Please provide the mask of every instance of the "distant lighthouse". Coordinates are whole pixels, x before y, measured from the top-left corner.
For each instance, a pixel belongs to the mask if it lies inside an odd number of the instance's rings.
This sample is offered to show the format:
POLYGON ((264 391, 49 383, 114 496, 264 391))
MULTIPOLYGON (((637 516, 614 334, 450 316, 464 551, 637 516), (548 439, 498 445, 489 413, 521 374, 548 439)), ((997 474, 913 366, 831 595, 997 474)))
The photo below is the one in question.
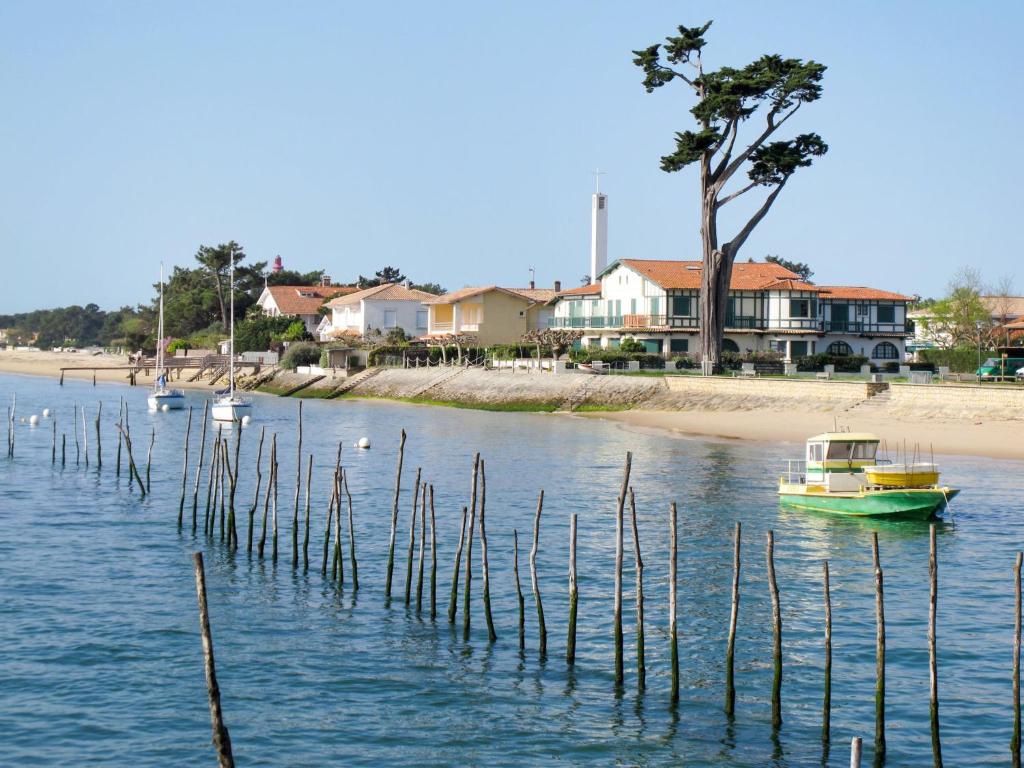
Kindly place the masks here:
POLYGON ((283 267, 282 259, 280 255, 277 255, 274 260, 272 270, 275 273, 282 271, 283 267))
POLYGON ((600 171, 595 174, 597 178, 597 187, 595 192, 592 196, 592 215, 591 238, 590 271, 591 284, 599 283, 598 277, 607 266, 607 233, 608 199, 607 195, 600 192, 599 185, 600 171))

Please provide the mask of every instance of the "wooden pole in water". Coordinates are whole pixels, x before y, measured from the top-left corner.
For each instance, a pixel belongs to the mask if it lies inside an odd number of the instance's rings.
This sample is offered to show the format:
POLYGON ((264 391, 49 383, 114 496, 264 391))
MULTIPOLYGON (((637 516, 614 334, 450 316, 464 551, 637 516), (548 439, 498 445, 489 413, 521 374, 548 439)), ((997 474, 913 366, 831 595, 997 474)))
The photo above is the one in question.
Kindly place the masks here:
POLYGON ((343 586, 344 582, 344 567, 342 551, 341 528, 341 487, 342 478, 346 472, 342 467, 334 478, 335 486, 334 493, 336 500, 335 532, 334 562, 337 569, 337 578, 339 586, 343 586))
POLYGON ((484 610, 489 640, 492 644, 498 639, 495 632, 491 608, 490 593, 488 550, 486 532, 486 486, 485 463, 481 458, 480 465, 480 492, 479 525, 481 548, 483 593, 484 610))
POLYGON ((535 599, 538 621, 538 628, 539 638, 538 653, 541 660, 546 659, 547 634, 541 595, 539 588, 536 564, 536 559, 539 546, 539 531, 545 491, 541 490, 539 494, 534 523, 533 536, 533 543, 530 555, 531 583, 535 599))
MULTIPOLYGON (((78 408, 77 403, 73 403, 73 415, 72 419, 74 428, 74 432, 76 453, 76 466, 79 466, 80 462, 80 445, 78 435, 78 408)), ((10 419, 12 427, 11 432, 11 437, 9 455, 13 455, 13 422, 13 412, 9 411, 11 414, 10 419)))
POLYGON ((933 765, 937 768, 942 768, 943 763, 941 753, 937 664, 937 642, 936 633, 937 611, 938 574, 937 553, 936 526, 933 522, 930 527, 930 552, 929 565, 930 587, 928 642, 929 646, 930 708, 930 717, 933 758, 933 765))
POLYGON ((828 744, 830 740, 831 683, 832 671, 832 616, 830 592, 830 578, 828 561, 824 560, 823 565, 824 605, 825 611, 824 658, 824 692, 822 722, 822 737, 823 743, 828 744))
POLYGON ((228 528, 228 544, 233 549, 238 549, 238 537, 236 521, 235 501, 240 469, 240 447, 242 432, 242 424, 238 423, 235 433, 235 446, 233 463, 229 464, 230 484, 228 528))
POLYGON ((309 552, 308 554, 310 536, 311 486, 313 459, 313 454, 311 453, 308 458, 306 482, 305 495, 305 525, 303 545, 303 563, 304 571, 308 571, 309 563, 309 552))
POLYGON ((394 558, 398 511, 400 492, 402 466, 404 457, 404 447, 406 440, 406 432, 402 428, 398 454, 394 495, 392 509, 389 550, 386 575, 385 596, 390 600, 394 565, 394 558))
POLYGON ((1022 561, 1024 561, 1024 554, 1018 551, 1014 571, 1015 597, 1014 651, 1012 685, 1013 707, 1013 729, 1011 741, 1011 754, 1014 767, 1019 768, 1021 761, 1021 709, 1020 686, 1020 671, 1022 623, 1022 592, 1021 581, 1022 561))
POLYGON ((421 494, 420 523, 420 532, 418 556, 418 574, 416 598, 416 606, 417 614, 419 614, 422 608, 422 600, 424 584, 425 566, 426 528, 426 518, 427 492, 428 484, 424 482, 422 487, 421 494))
POLYGON ((622 483, 617 500, 615 523, 615 563, 614 586, 614 610, 613 623, 615 654, 614 662, 615 666, 615 676, 614 681, 617 688, 622 686, 624 682, 624 658, 622 616, 622 577, 624 541, 624 522, 623 518, 629 478, 631 467, 632 453, 627 451, 622 483))
POLYGON ((276 564, 278 557, 279 529, 278 520, 278 486, 279 468, 276 456, 276 432, 272 436, 271 454, 272 472, 270 483, 273 490, 272 497, 272 519, 273 527, 272 550, 272 562, 276 564))
POLYGON ((62 431, 61 448, 61 456, 62 460, 61 464, 62 468, 66 465, 66 433, 62 431))
POLYGON ((151 438, 147 454, 146 477, 146 487, 147 493, 151 492, 151 476, 152 454, 155 441, 155 427, 151 429, 151 438))
POLYGON ((459 539, 455 556, 450 601, 448 611, 448 619, 449 623, 454 623, 456 617, 461 559, 463 549, 468 517, 468 507, 463 506, 462 511, 462 520, 459 539))
POLYGON ((56 460, 56 417, 51 418, 52 430, 51 460, 51 464, 55 464, 56 460))
POLYGON ((875 758, 876 762, 884 761, 886 751, 885 728, 885 633, 883 573, 880 563, 877 532, 872 532, 872 554, 875 578, 876 596, 876 665, 875 720, 875 758))
POLYGON ((223 720, 218 682, 216 676, 213 643, 209 619, 203 557, 201 552, 194 552, 193 557, 200 621, 200 627, 213 736, 212 740, 218 756, 218 760, 220 768, 234 768, 234 763, 229 732, 223 720))
POLYGON ((414 486, 414 495, 410 520, 407 559, 407 570, 405 584, 405 604, 410 606, 413 568, 413 563, 415 539, 417 525, 416 520, 418 512, 420 490, 421 468, 417 468, 414 486))
POLYGON ((862 748, 862 739, 859 737, 853 737, 851 743, 851 751, 850 768, 860 768, 861 764, 862 748))
POLYGON ((83 404, 81 408, 81 414, 83 438, 83 453, 85 465, 87 468, 89 465, 88 434, 85 408, 83 404))
MULTIPOLYGON (((121 459, 122 437, 119 430, 118 435, 118 441, 116 457, 116 477, 120 477, 121 469, 121 459)), ((119 407, 118 422, 123 421, 124 401, 124 397, 119 397, 119 407)))
POLYGON ((679 668, 677 622, 677 505, 674 501, 670 505, 670 514, 669 518, 670 528, 669 589, 669 632, 671 677, 670 702, 674 707, 679 701, 679 668))
POLYGON ((220 541, 225 541, 225 499, 227 487, 226 480, 226 474, 230 474, 230 469, 228 466, 229 457, 228 442, 226 437, 222 438, 221 451, 221 456, 219 464, 219 484, 218 488, 219 492, 220 528, 220 541))
MULTIPOLYGON (((208 422, 209 402, 208 400, 204 404, 200 445, 200 452, 195 472, 192 503, 192 531, 195 535, 197 526, 197 509, 202 470, 205 456, 205 442, 208 422)), ((120 442, 119 440, 118 453, 118 475, 120 470, 120 442)))
POLYGON ((769 587, 771 599, 773 635, 773 657, 772 710, 772 722, 773 728, 781 728, 782 720, 781 708, 782 664, 782 624, 779 595, 774 564, 774 533, 770 529, 767 533, 766 555, 769 587))
POLYGON ((265 432, 265 427, 261 426, 257 457, 256 458, 256 472, 257 482, 255 486, 254 498, 248 514, 247 552, 252 552, 253 544, 253 537, 254 519, 255 513, 258 507, 262 479, 261 466, 262 454, 265 432))
POLYGON ((641 692, 645 690, 646 684, 644 609, 643 576, 644 565, 642 561, 638 530, 638 524, 636 510, 635 497, 632 487, 629 491, 630 498, 631 524, 634 549, 635 571, 636 628, 638 688, 641 692))
POLYGON ((208 472, 208 483, 206 501, 206 507, 204 515, 204 534, 209 533, 209 524, 211 497, 214 481, 216 474, 216 463, 219 452, 219 448, 221 433, 221 426, 218 424, 214 441, 211 451, 210 462, 208 472))
POLYGON ((273 479, 275 468, 274 456, 273 454, 276 443, 276 433, 272 438, 271 450, 268 456, 268 481, 264 498, 264 507, 262 517, 261 535, 258 544, 258 557, 263 559, 268 530, 268 521, 273 479))
POLYGON ((130 478, 134 477, 135 481, 139 487, 141 496, 144 498, 146 494, 146 488, 138 471, 137 466, 134 461, 131 440, 128 432, 118 425, 121 430, 124 439, 128 457, 130 478))
MULTIPOLYGON (((327 566, 331 537, 334 512, 337 499, 336 494, 336 486, 334 479, 337 475, 337 470, 332 477, 332 485, 324 538, 322 570, 322 577, 326 579, 327 575, 327 566)), ((331 579, 334 580, 336 573, 336 562, 332 558, 332 572, 331 579)))
MULTIPOLYGON (((568 573, 569 609, 566 654, 566 664, 575 665, 578 606, 578 590, 576 553, 577 531, 577 513, 573 513, 570 519, 569 544, 569 569, 568 573)), ((521 592, 518 587, 518 573, 516 573, 517 591, 520 604, 520 650, 524 648, 524 633, 523 600, 521 592)))
POLYGON ((471 622, 470 602, 471 603, 472 560, 472 548, 474 536, 477 502, 480 455, 477 452, 474 456, 472 477, 469 522, 466 537, 466 547, 465 570, 463 601, 463 638, 468 640, 471 622))
MULTIPOLYGON (((358 565, 356 555, 355 535, 352 498, 347 481, 347 471, 342 478, 347 501, 348 516, 349 538, 350 562, 352 573, 353 591, 357 591, 359 587, 358 578, 358 565)), ((432 575, 432 619, 433 617, 433 596, 434 582, 436 575, 436 567, 433 568, 432 575)), ((432 527, 433 525, 433 508, 432 510, 432 527)), ((339 500, 339 514, 340 512, 340 498, 339 500)))
POLYGON ((184 440, 183 455, 183 466, 179 506, 178 525, 179 529, 182 527, 186 490, 188 470, 188 462, 189 442, 193 411, 190 405, 188 415, 186 433, 184 440))
POLYGON ((730 717, 734 716, 735 706, 734 662, 735 656, 735 644, 738 621, 738 614, 740 599, 741 539, 741 524, 738 520, 735 525, 732 591, 732 596, 728 637, 726 655, 726 694, 725 713, 730 717))
POLYGON ((96 435, 96 452, 97 468, 102 469, 101 425, 102 403, 101 400, 98 404, 97 414, 94 424, 96 435))
POLYGON ((298 536, 299 506, 301 482, 302 456, 302 407, 303 403, 300 398, 298 405, 297 441, 296 462, 296 482, 294 498, 294 504, 292 534, 292 547, 293 551, 292 564, 293 569, 297 569, 298 565, 298 536))

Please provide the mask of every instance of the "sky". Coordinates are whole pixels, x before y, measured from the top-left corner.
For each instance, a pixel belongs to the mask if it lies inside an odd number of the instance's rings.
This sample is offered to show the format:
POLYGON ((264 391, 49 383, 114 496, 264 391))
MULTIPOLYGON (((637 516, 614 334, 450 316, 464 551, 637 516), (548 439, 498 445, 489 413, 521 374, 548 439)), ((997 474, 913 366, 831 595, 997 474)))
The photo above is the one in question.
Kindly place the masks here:
MULTIPOLYGON (((538 285, 576 285, 589 268, 590 197, 597 167, 609 202, 609 258, 700 259, 697 171, 665 174, 658 159, 673 148, 673 132, 693 127, 691 94, 680 83, 646 94, 630 52, 713 18, 704 57, 706 68, 743 65, 767 52, 826 63, 823 99, 805 106, 778 136, 815 131, 831 146, 828 154, 794 176, 740 253, 740 260, 773 254, 812 265, 818 283, 868 285, 924 296, 941 296, 954 270, 970 264, 991 281, 1009 275, 1024 294, 1024 264, 1012 224, 1021 214, 1024 54, 1019 46, 1024 4, 1017 2, 614 2, 571 0, 555 2, 138 2, 3 0, 0 11, 0 314, 91 301, 107 309, 150 299, 160 264, 190 266, 198 246, 237 240, 255 261, 281 256, 286 268, 326 271, 340 283, 394 264, 417 282, 439 282, 448 289, 489 284, 524 286, 534 266, 538 285)), ((745 195, 719 223, 724 240, 759 201, 745 195)))

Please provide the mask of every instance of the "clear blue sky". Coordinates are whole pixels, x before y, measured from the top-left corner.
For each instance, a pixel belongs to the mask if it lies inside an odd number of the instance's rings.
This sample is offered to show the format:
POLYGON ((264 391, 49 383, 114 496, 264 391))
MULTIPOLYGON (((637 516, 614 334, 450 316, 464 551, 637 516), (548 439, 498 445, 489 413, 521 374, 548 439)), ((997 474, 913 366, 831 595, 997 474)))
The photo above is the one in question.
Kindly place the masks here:
POLYGON ((535 265, 539 284, 575 284, 588 267, 591 170, 600 165, 610 201, 610 258, 700 258, 695 173, 663 174, 657 159, 672 146, 673 131, 691 126, 689 93, 674 87, 646 95, 629 51, 659 41, 677 25, 715 20, 704 55, 707 66, 741 65, 768 51, 828 64, 824 97, 792 120, 792 132, 817 130, 832 147, 827 157, 796 175, 741 253, 741 259, 772 253, 813 264, 818 282, 868 284, 924 295, 940 294, 956 267, 972 263, 989 279, 1015 273, 1018 292, 1024 292, 1024 271, 1015 232, 1021 209, 1024 57, 1020 47, 1024 5, 1018 2, 675 2, 632 4, 617 2, 497 3, 63 2, 7 0, 0 5, 0 313, 92 301, 109 308, 146 299, 160 263, 189 264, 198 246, 235 239, 260 261, 280 253, 290 269, 325 268, 339 281, 395 264, 417 281, 436 281, 451 289, 473 284, 524 285, 535 265))

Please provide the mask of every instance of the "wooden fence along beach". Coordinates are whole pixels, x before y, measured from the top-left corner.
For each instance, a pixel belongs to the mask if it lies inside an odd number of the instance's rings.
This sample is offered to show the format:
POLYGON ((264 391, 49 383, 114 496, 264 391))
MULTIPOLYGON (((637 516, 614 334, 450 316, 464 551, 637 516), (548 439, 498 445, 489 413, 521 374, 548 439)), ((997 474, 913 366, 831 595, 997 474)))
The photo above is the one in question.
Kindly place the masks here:
MULTIPOLYGON (((445 543, 435 528, 434 490, 422 467, 416 469, 407 528, 404 604, 437 621, 438 553, 447 543, 453 556, 446 621, 454 626, 462 597, 462 636, 467 641, 471 635, 474 539, 478 540, 482 611, 488 644, 503 645, 522 651, 529 645, 525 617, 525 600, 519 574, 519 537, 516 529, 508 541, 488 540, 486 459, 477 452, 470 462, 467 504, 463 505, 458 539, 445 543), (514 592, 518 611, 516 635, 499 637, 491 610, 492 591, 514 592), (494 556, 512 561, 512 582, 494 583, 488 563, 494 556), (426 559, 429 555, 429 582, 425 582, 426 559), (425 588, 428 596, 429 611, 423 610, 425 588)), ((614 542, 613 624, 612 696, 620 696, 627 679, 623 622, 623 566, 627 500, 635 573, 635 684, 639 695, 662 697, 671 708, 680 706, 679 616, 687 607, 678 603, 677 576, 679 559, 676 502, 666 504, 663 521, 669 544, 668 563, 644 562, 635 494, 630 484, 633 456, 627 452, 617 495, 608 501, 613 518, 605 529, 614 542), (668 690, 650 689, 646 654, 644 576, 650 568, 667 570, 668 578, 668 690)), ((244 549, 249 557, 277 562, 279 550, 277 434, 271 433, 269 451, 264 451, 266 429, 261 427, 253 472, 255 496, 236 515, 236 492, 243 469, 239 460, 243 429, 233 429, 233 444, 219 425, 207 447, 208 408, 204 408, 195 468, 189 464, 192 411, 190 407, 184 436, 178 504, 171 508, 178 530, 189 528, 185 512, 191 485, 191 532, 197 536, 199 509, 203 514, 202 536, 234 553, 242 548, 238 531, 239 518, 246 522, 244 549), (205 505, 199 500, 204 471, 207 485, 205 505), (256 521, 262 490, 262 516, 259 526, 256 521)), ((375 566, 356 561, 357 519, 339 444, 330 480, 331 494, 325 514, 321 576, 340 590, 346 589, 344 561, 347 541, 351 590, 359 590, 359 574, 375 566)), ((310 526, 317 524, 310 499, 315 457, 302 455, 302 404, 298 403, 295 487, 291 507, 290 569, 309 571, 310 526)), ((877 532, 872 532, 864 550, 870 554, 874 579, 876 648, 874 755, 876 766, 884 762, 886 751, 886 635, 882 562, 877 532)), ((784 546, 770 529, 766 534, 766 590, 770 598, 772 683, 769 693, 771 727, 777 731, 783 723, 783 609, 787 589, 777 581, 774 563, 776 546, 784 546)), ((234 765, 216 675, 202 555, 196 551, 194 566, 214 743, 221 767, 234 765)), ((928 648, 930 728, 934 766, 942 766, 939 712, 939 649, 936 620, 939 591, 936 527, 932 522, 929 539, 929 619, 925 641, 928 648)), ((740 606, 742 527, 736 522, 732 553, 731 609, 722 619, 728 630, 722 676, 725 691, 724 710, 730 720, 737 717, 737 678, 735 662, 740 606)), ((138 464, 127 403, 122 400, 114 427, 117 440, 115 464, 106 470, 120 476, 123 450, 128 474, 128 490, 143 500, 150 491, 155 431, 148 436, 145 480, 138 464)), ((826 755, 832 735, 833 616, 828 559, 822 561, 822 638, 824 659, 822 687, 821 738, 826 755)), ((580 528, 576 513, 570 516, 566 566, 568 602, 565 662, 572 667, 578 654, 578 625, 587 597, 578 590, 576 543, 580 528)), ((1016 609, 1013 626, 1013 656, 1006 690, 1013 695, 1011 761, 1020 766, 1021 553, 1012 570, 1016 609)), ((535 640, 538 660, 547 660, 548 625, 536 563, 542 540, 544 490, 538 492, 528 561, 537 628, 535 640)), ((387 558, 384 564, 384 603, 391 605, 407 434, 403 429, 399 434, 387 558)), ((102 408, 97 406, 93 444, 78 448, 78 418, 85 420, 85 409, 75 406, 73 419, 77 465, 87 467, 91 450, 95 459, 94 471, 102 473, 102 408)), ((14 401, 8 409, 8 457, 15 457, 14 401)), ((851 738, 851 765, 860 765, 861 738, 851 738)), ((50 456, 56 466, 58 422, 53 416, 50 456)), ((67 429, 61 431, 61 465, 66 466, 67 429)))

